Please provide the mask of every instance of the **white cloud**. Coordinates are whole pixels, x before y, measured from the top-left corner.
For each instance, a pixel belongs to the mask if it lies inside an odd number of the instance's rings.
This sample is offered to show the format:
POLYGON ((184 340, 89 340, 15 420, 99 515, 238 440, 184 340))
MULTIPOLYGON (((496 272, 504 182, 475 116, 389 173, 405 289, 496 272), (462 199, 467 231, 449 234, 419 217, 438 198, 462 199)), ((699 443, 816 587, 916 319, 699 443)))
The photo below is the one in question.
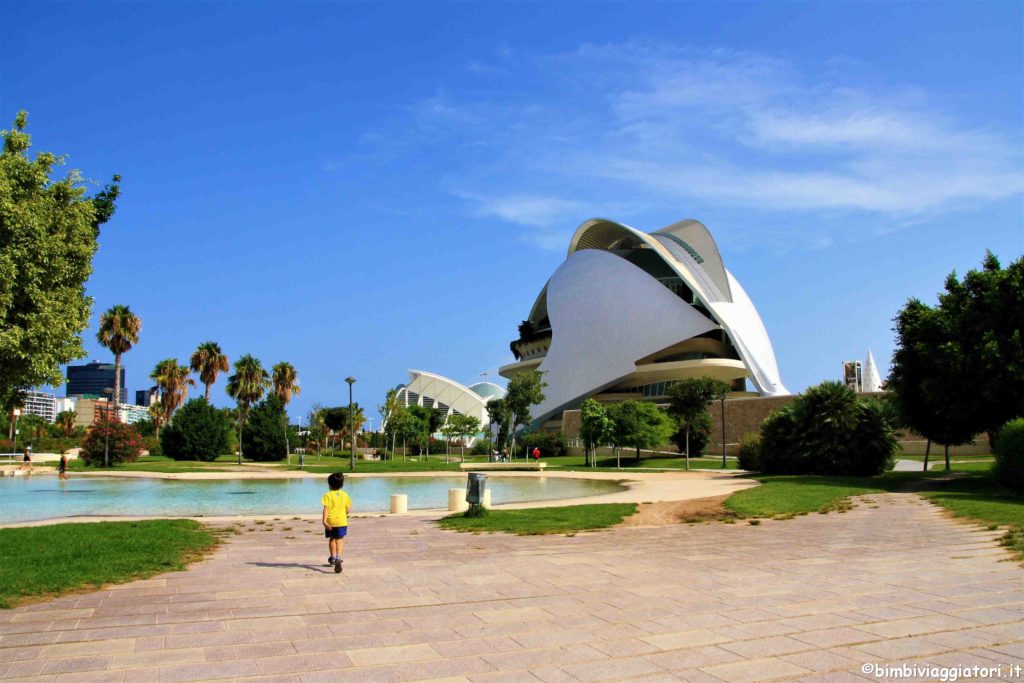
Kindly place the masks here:
POLYGON ((684 208, 700 201, 774 211, 868 212, 906 223, 926 214, 1013 196, 1024 192, 1024 164, 1018 130, 1006 132, 986 128, 944 105, 943 95, 900 85, 863 87, 855 76, 845 76, 843 59, 823 64, 821 73, 778 58, 726 50, 703 52, 630 42, 623 45, 587 45, 567 54, 528 59, 510 53, 502 64, 526 91, 486 97, 452 91, 421 104, 419 111, 435 139, 440 130, 465 153, 458 170, 444 178, 448 187, 484 188, 471 196, 457 192, 475 215, 490 216, 527 228, 539 244, 547 233, 563 235, 568 227, 600 211, 593 197, 613 206, 638 205, 684 208))

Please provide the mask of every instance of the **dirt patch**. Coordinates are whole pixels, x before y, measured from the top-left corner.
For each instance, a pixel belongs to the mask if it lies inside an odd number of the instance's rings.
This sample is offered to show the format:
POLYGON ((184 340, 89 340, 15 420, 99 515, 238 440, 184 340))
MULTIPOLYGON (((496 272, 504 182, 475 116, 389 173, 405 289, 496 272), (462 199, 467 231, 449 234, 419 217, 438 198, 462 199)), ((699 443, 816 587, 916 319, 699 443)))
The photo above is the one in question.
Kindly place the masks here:
POLYGON ((735 519, 736 515, 722 505, 729 495, 679 501, 648 503, 639 504, 637 512, 620 523, 618 527, 640 527, 661 526, 682 523, 694 523, 735 519))

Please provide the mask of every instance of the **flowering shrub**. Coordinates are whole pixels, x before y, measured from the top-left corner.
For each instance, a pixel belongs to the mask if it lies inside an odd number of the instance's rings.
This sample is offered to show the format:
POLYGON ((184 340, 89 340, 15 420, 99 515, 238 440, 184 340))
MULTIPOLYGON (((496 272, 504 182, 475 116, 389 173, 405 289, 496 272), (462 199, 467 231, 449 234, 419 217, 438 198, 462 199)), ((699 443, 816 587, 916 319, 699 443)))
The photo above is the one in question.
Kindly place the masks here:
POLYGON ((94 466, 104 466, 105 447, 109 448, 109 464, 115 464, 125 462, 133 462, 137 460, 143 448, 143 439, 132 426, 112 420, 106 424, 102 422, 94 425, 89 429, 79 456, 86 464, 94 466))

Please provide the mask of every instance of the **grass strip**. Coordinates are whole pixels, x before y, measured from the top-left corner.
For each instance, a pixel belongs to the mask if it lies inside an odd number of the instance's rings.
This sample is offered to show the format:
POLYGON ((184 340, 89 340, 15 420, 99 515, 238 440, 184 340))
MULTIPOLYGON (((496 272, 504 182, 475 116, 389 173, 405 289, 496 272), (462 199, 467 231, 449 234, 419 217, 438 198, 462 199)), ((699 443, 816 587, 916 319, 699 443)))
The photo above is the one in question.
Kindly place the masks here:
POLYGON ((468 519, 460 514, 451 515, 440 520, 439 524, 442 528, 464 532, 500 532, 521 535, 566 534, 611 527, 637 511, 636 503, 621 504, 598 504, 513 510, 489 510, 486 516, 468 519))
POLYGON ((66 592, 98 588, 106 584, 123 583, 162 572, 182 570, 187 563, 198 559, 218 544, 217 536, 196 522, 189 520, 152 520, 146 521, 82 523, 0 529, 0 608, 9 608, 27 600, 59 596, 66 592))
POLYGON ((1024 497, 1014 495, 1000 485, 990 473, 982 473, 948 481, 940 489, 921 492, 924 497, 948 510, 955 516, 976 521, 994 529, 1000 526, 1009 527, 1002 543, 1020 556, 1024 556, 1024 497))
POLYGON ((846 501, 849 497, 876 493, 896 491, 908 483, 920 478, 936 476, 940 473, 891 472, 877 477, 852 477, 805 475, 751 475, 762 485, 735 493, 725 501, 724 506, 741 517, 787 517, 814 512, 842 511, 849 508, 846 501))

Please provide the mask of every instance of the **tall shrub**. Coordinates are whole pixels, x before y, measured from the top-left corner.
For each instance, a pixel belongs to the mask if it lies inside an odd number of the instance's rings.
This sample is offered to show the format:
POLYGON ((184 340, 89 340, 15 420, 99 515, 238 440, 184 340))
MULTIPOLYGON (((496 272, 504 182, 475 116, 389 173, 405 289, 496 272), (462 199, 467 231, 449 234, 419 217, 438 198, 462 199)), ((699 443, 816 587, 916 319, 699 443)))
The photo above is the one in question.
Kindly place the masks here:
POLYGON ((816 474, 874 476, 891 468, 897 443, 884 409, 877 401, 858 398, 852 390, 837 382, 825 382, 809 390, 792 403, 773 413, 762 423, 762 441, 759 460, 760 470, 767 473, 792 474, 816 474))
POLYGON ((1024 418, 1017 418, 1004 425, 997 437, 994 451, 995 459, 994 472, 998 480, 1002 485, 1018 494, 1024 494, 1024 418))
POLYGON ((170 425, 162 430, 160 440, 164 454, 176 460, 191 460, 214 461, 219 455, 229 453, 232 427, 223 413, 209 404, 204 398, 197 398, 189 401, 176 413, 170 425))
POLYGON ((284 404, 276 395, 270 394, 267 398, 252 409, 248 420, 243 429, 243 441, 246 457, 259 461, 267 461, 280 460, 286 457, 286 443, 284 430, 285 418, 284 404))
POLYGON ((88 432, 83 444, 79 457, 87 464, 93 466, 103 466, 105 458, 105 449, 108 449, 108 460, 111 465, 126 462, 133 462, 137 460, 143 448, 143 440, 131 425, 111 420, 108 424, 100 423, 93 426, 88 432))

